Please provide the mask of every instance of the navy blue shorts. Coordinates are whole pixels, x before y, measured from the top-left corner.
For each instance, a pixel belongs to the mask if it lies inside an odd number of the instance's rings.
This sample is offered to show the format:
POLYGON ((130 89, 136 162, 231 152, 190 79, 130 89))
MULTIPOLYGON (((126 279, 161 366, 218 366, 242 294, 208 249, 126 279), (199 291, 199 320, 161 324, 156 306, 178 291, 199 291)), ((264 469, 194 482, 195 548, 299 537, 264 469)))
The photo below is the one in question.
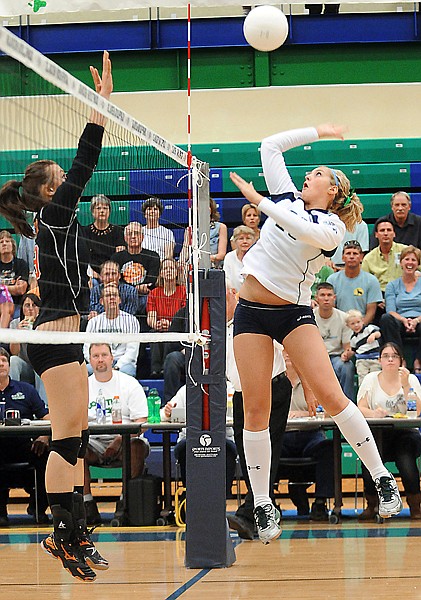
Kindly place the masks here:
POLYGON ((278 306, 276 305, 269 305, 252 302, 240 298, 235 311, 234 320, 234 336, 244 333, 250 333, 266 335, 282 344, 285 337, 292 331, 298 327, 305 324, 311 324, 317 327, 313 312, 309 306, 305 306, 292 304, 278 306))
POLYGON ((27 349, 28 356, 32 366, 36 373, 40 376, 46 371, 51 368, 75 362, 84 363, 83 348, 82 344, 28 344, 27 349))

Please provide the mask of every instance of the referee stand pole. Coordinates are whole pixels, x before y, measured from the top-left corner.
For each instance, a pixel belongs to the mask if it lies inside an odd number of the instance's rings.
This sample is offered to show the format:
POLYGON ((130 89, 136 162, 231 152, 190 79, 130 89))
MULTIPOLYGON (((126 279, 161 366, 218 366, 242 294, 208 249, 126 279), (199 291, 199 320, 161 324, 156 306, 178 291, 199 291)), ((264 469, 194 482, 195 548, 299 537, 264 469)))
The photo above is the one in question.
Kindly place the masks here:
POLYGON ((187 348, 186 372, 187 392, 186 415, 187 426, 186 447, 186 544, 185 567, 190 568, 219 568, 231 566, 236 560, 234 548, 230 537, 226 516, 226 371, 226 314, 225 273, 219 270, 208 270, 206 279, 203 270, 199 274, 200 305, 203 306, 203 299, 208 299, 209 307, 211 340, 209 348, 210 356, 208 374, 203 367, 203 347, 195 345, 193 349, 187 348), (203 407, 204 389, 209 393, 209 428, 204 429, 203 407))

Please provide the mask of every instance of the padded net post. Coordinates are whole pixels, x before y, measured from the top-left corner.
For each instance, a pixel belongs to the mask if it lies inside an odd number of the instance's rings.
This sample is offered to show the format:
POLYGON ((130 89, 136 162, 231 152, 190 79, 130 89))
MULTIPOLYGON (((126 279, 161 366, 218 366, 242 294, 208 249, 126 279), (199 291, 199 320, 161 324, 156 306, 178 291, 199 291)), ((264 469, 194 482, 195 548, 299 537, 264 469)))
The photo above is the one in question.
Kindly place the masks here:
POLYGON ((225 480, 226 466, 226 376, 225 372, 226 338, 225 276, 222 270, 210 270, 205 279, 203 271, 199 280, 200 298, 209 298, 211 331, 210 356, 210 370, 206 375, 203 371, 203 347, 195 346, 192 351, 193 357, 187 356, 187 363, 191 362, 190 370, 191 378, 187 377, 187 402, 186 493, 187 522, 186 531, 186 552, 185 565, 190 568, 210 568, 227 567, 235 563, 235 552, 229 535, 226 517, 226 484, 225 480), (204 430, 202 424, 202 408, 204 389, 209 391, 210 430, 204 430))

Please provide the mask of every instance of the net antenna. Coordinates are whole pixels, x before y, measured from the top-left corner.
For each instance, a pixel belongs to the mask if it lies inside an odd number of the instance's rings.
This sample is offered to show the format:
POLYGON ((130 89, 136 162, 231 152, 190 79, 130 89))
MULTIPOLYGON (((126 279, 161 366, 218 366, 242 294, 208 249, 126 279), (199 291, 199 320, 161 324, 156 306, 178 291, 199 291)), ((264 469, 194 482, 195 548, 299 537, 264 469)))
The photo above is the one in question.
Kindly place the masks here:
MULTIPOLYGON (((164 205, 163 224, 180 229, 182 223, 188 223, 190 244, 181 250, 180 260, 184 252, 188 259, 189 284, 187 288, 189 299, 188 331, 184 334, 158 333, 128 333, 124 336, 136 336, 137 342, 177 341, 204 344, 200 325, 198 291, 198 271, 209 263, 209 253, 206 248, 209 244, 209 167, 189 152, 170 142, 103 97, 1 25, 0 30, 0 50, 5 53, 0 66, 1 95, 0 100, 0 185, 11 179, 21 179, 26 165, 40 158, 50 158, 57 161, 65 170, 70 164, 69 159, 74 157, 77 142, 92 108, 108 118, 103 147, 97 168, 83 193, 89 197, 101 192, 118 200, 118 209, 129 211, 127 221, 143 221, 141 206, 145 199, 151 196, 159 197, 164 205), (130 207, 124 205, 124 194, 130 195, 130 207), (19 82, 26 77, 26 88, 19 82), (188 206, 184 199, 189 194, 188 206)), ((34 343, 64 343, 60 332, 30 331, 30 341, 34 343)), ((28 330, 1 330, 2 342, 28 342, 28 330)), ((102 334, 68 334, 65 342, 73 343, 100 341, 102 334)), ((92 221, 88 202, 80 202, 79 207, 79 220, 92 221)), ((110 341, 108 332, 102 338, 110 341)))

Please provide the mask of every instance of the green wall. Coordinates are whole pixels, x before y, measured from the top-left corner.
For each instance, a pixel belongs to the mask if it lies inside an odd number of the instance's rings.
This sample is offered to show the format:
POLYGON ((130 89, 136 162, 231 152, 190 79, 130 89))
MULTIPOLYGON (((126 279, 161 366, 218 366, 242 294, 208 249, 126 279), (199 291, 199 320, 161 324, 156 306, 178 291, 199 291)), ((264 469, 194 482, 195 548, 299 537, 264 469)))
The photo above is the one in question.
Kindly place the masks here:
MULTIPOLYGON (((192 87, 197 89, 240 88, 267 86, 287 86, 323 84, 381 83, 392 82, 396 83, 421 81, 421 45, 413 43, 399 44, 376 44, 301 46, 287 46, 269 54, 256 52, 248 47, 231 48, 193 49, 192 54, 192 87)), ((171 90, 185 89, 187 77, 186 54, 184 50, 114 52, 112 56, 116 92, 171 90)), ((7 57, 0 57, 0 95, 11 94, 26 95, 38 91, 38 77, 7 57)), ((91 84, 87 65, 99 62, 99 54, 53 55, 55 61, 82 81, 91 84)))

